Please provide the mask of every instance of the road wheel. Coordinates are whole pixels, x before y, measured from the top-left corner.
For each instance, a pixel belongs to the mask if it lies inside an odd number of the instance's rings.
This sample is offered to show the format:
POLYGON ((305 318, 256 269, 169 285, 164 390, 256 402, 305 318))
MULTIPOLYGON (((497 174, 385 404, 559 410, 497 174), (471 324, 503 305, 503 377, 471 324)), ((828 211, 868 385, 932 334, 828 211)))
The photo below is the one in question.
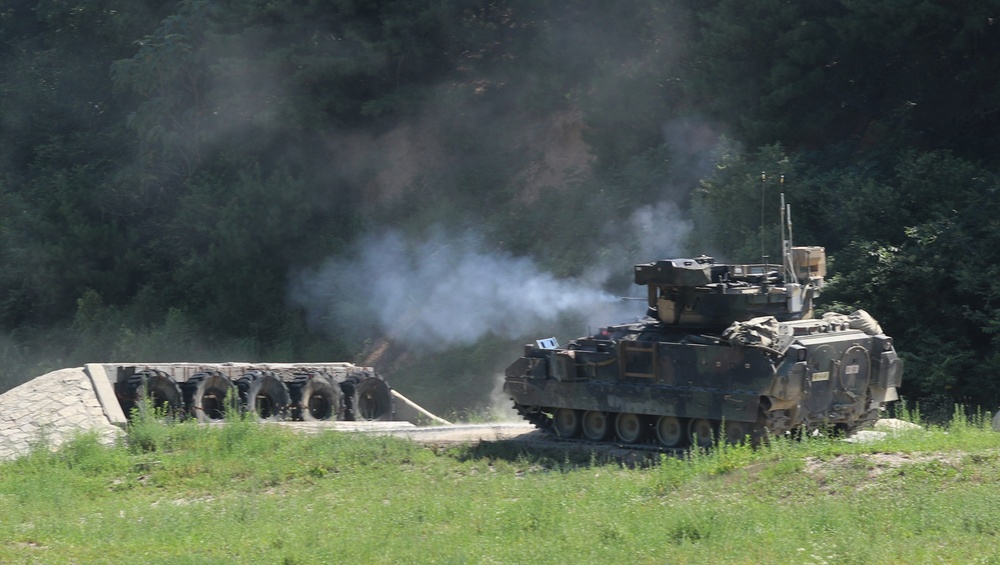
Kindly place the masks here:
POLYGON ((616 417, 615 424, 616 435, 621 442, 630 444, 638 442, 642 435, 642 420, 637 414, 629 413, 621 413, 616 417))
POLYGON ((554 411, 553 416, 553 429, 558 437, 570 439, 576 437, 580 431, 580 418, 579 414, 576 410, 565 408, 559 408, 554 411))
POLYGON ((724 437, 727 444, 734 445, 741 445, 745 443, 747 437, 751 432, 750 426, 746 422, 730 421, 727 420, 724 425, 724 437))
POLYGON ((715 426, 712 421, 705 419, 697 418, 691 420, 688 427, 688 434, 691 445, 703 448, 708 448, 713 445, 715 437, 715 426))
POLYGON ((583 434, 585 438, 591 441, 604 441, 608 436, 610 432, 610 427, 607 416, 604 412, 598 411, 588 411, 583 414, 582 424, 583 434))
POLYGON ((662 416, 657 419, 656 433, 659 443, 665 447, 672 448, 680 447, 685 443, 686 437, 685 430, 681 422, 677 417, 671 416, 662 416))

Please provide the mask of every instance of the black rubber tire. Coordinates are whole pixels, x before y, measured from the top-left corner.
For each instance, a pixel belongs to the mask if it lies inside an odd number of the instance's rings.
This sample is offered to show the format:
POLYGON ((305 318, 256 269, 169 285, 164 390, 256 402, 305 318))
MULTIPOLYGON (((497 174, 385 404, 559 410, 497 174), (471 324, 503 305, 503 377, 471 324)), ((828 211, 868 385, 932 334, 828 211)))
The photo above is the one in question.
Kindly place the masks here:
POLYGON ((252 371, 237 379, 236 384, 239 394, 241 406, 245 413, 254 415, 261 420, 282 420, 286 417, 291 400, 289 392, 284 383, 275 375, 269 371, 252 371))
POLYGON ((393 416, 392 396, 390 387, 381 378, 368 374, 353 374, 340 384, 344 394, 345 414, 345 419, 355 421, 380 421, 391 420, 393 416))
POLYGON ((291 398, 291 415, 295 420, 310 421, 337 420, 342 419, 343 411, 343 392, 330 375, 323 372, 313 372, 306 374, 296 374, 294 380, 287 383, 291 398))
POLYGON ((238 393, 230 378, 217 371, 210 371, 195 374, 181 385, 188 413, 200 422, 205 423, 223 420, 228 412, 237 410, 238 393))
POLYGON ((134 374, 127 379, 125 386, 125 392, 121 399, 122 410, 131 419, 136 411, 142 412, 150 406, 157 411, 162 411, 167 417, 182 414, 184 405, 181 391, 178 385, 169 374, 162 371, 151 369, 145 369, 134 374), (148 402, 143 402, 144 395, 148 402))

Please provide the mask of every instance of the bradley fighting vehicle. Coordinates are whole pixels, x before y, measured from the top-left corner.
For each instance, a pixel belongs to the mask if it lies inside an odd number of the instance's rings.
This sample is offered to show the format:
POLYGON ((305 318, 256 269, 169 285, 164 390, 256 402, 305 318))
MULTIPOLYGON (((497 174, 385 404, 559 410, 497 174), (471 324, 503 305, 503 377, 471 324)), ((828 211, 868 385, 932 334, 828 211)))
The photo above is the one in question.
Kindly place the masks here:
POLYGON ((850 432, 877 419, 885 403, 896 400, 902 369, 891 339, 867 313, 829 314, 814 320, 812 305, 822 288, 825 271, 825 250, 821 247, 794 247, 784 242, 784 264, 715 264, 711 257, 662 260, 635 266, 634 283, 648 287, 648 316, 639 322, 603 327, 595 335, 579 338, 561 347, 552 338, 526 345, 524 355, 507 368, 504 389, 523 418, 561 437, 600 441, 611 439, 624 443, 655 441, 664 447, 709 446, 718 438, 734 443, 795 430, 831 426, 850 432))

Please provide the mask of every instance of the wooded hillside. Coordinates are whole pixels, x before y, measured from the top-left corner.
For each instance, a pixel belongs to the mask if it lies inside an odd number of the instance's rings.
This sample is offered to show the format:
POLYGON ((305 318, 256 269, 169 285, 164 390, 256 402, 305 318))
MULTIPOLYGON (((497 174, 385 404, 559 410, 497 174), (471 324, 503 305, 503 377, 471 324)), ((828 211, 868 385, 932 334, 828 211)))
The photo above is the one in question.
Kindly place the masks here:
POLYGON ((954 401, 993 410, 1000 406, 1000 240, 1000 74, 1000 4, 982 0, 947 5, 915 0, 788 1, 784 0, 549 1, 545 0, 188 0, 175 2, 34 0, 6 2, 0 15, 0 391, 48 370, 93 361, 350 361, 375 364, 398 389, 438 411, 477 411, 489 406, 495 378, 528 338, 583 335, 587 326, 643 314, 639 305, 605 298, 630 293, 631 264, 682 254, 710 253, 723 260, 758 261, 762 250, 777 256, 778 201, 783 190, 793 211, 796 243, 826 246, 833 277, 823 302, 825 309, 865 308, 877 318, 905 358, 904 397, 950 414, 954 401))

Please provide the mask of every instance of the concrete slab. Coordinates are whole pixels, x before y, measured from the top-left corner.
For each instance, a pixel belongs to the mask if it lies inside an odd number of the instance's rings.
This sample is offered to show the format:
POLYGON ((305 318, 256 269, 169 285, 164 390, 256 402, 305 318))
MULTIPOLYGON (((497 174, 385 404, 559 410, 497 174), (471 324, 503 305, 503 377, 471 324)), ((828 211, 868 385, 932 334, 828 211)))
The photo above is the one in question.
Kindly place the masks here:
POLYGON ((94 391, 104 413, 111 424, 123 426, 127 423, 127 419, 115 394, 109 378, 106 373, 103 365, 92 363, 85 365, 85 371, 88 375, 92 384, 94 391))

